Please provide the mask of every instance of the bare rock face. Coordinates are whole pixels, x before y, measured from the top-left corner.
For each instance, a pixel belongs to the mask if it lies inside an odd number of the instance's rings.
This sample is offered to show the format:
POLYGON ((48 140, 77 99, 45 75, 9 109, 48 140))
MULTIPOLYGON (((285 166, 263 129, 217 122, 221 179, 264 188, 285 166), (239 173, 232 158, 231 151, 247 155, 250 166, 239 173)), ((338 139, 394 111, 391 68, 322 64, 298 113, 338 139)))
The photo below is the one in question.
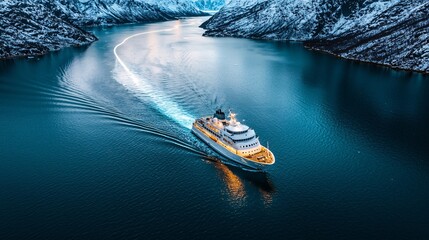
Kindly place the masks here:
POLYGON ((108 25, 142 22, 170 20, 186 16, 200 16, 206 14, 199 10, 192 0, 165 0, 161 1, 153 0, 6 0, 0 2, 0 58, 11 58, 21 56, 29 56, 45 54, 49 51, 58 50, 64 47, 87 45, 98 39, 93 35, 79 27, 85 26, 108 25))
POLYGON ((206 29, 205 36, 229 36, 262 39, 303 41, 308 48, 324 51, 344 58, 386 65, 396 68, 406 69, 424 72, 429 72, 429 14, 429 2, 422 0, 327 0, 234 0, 201 26, 206 29))

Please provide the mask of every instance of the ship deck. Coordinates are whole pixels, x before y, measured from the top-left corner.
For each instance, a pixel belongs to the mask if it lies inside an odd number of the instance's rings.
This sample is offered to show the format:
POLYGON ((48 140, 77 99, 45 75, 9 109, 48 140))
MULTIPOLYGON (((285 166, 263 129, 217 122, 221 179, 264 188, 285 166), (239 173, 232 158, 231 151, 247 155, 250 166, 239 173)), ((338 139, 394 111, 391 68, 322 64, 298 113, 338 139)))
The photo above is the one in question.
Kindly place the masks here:
MULTIPOLYGON (((263 164, 270 165, 274 164, 275 160, 275 158, 271 151, 269 150, 265 147, 261 145, 262 150, 260 152, 247 156, 241 156, 241 157, 253 162, 263 164)), ((194 126, 203 134, 207 137, 214 141, 219 143, 220 141, 211 135, 207 133, 207 131, 201 127, 194 123, 194 126)), ((223 147, 227 150, 231 152, 232 151, 221 144, 219 145, 223 147)), ((196 121, 203 125, 203 121, 200 119, 196 121)), ((232 152, 233 154, 237 154, 238 153, 232 152)))
POLYGON ((244 157, 247 159, 254 162, 266 164, 273 164, 275 160, 272 154, 267 148, 263 147, 262 146, 262 150, 260 152, 244 157))

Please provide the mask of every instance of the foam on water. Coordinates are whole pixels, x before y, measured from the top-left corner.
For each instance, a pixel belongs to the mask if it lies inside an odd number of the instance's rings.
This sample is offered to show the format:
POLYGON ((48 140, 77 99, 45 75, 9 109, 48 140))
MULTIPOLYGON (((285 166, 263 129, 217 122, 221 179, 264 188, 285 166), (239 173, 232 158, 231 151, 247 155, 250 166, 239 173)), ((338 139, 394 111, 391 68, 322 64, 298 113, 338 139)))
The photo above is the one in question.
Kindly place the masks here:
POLYGON ((120 43, 116 45, 113 51, 117 60, 117 64, 115 70, 115 79, 135 95, 140 98, 144 98, 148 97, 156 109, 182 126, 186 128, 190 129, 195 118, 188 113, 180 106, 162 92, 155 89, 147 82, 150 80, 132 70, 121 58, 118 53, 117 49, 129 40, 136 37, 153 33, 171 31, 184 25, 180 25, 173 28, 171 28, 153 31, 147 31, 132 35, 126 38, 120 43), (121 69, 118 68, 119 65, 121 69))

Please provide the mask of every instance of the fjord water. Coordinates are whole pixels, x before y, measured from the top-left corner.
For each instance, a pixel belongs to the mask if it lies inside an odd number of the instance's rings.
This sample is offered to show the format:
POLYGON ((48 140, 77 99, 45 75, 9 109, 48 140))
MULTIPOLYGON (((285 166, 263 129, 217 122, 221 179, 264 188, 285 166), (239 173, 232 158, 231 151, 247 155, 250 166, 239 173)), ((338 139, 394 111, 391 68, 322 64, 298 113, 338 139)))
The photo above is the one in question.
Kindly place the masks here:
POLYGON ((0 239, 191 239, 204 237, 234 239, 427 239, 429 235, 429 92, 429 78, 423 75, 341 60, 331 56, 306 50, 301 44, 225 38, 206 38, 198 25, 206 18, 194 18, 176 21, 92 29, 100 40, 85 48, 69 48, 37 58, 1 61, 0 73, 0 239), (266 173, 249 172, 220 162, 215 154, 190 133, 190 122, 193 118, 211 114, 216 107, 231 108, 237 112, 240 120, 254 128, 265 145, 267 141, 278 162, 266 173), (112 50, 126 38, 136 34, 117 48, 117 58, 112 50))

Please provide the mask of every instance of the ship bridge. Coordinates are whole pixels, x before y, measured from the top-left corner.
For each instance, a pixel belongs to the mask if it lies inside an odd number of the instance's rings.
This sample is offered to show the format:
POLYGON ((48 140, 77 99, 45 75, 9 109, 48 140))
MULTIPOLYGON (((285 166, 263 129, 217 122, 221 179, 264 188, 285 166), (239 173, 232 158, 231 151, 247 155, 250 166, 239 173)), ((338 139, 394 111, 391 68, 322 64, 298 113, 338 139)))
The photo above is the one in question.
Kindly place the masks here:
POLYGON ((240 124, 236 124, 234 125, 229 125, 225 127, 225 129, 228 133, 233 134, 242 134, 247 133, 250 128, 248 126, 240 124))

